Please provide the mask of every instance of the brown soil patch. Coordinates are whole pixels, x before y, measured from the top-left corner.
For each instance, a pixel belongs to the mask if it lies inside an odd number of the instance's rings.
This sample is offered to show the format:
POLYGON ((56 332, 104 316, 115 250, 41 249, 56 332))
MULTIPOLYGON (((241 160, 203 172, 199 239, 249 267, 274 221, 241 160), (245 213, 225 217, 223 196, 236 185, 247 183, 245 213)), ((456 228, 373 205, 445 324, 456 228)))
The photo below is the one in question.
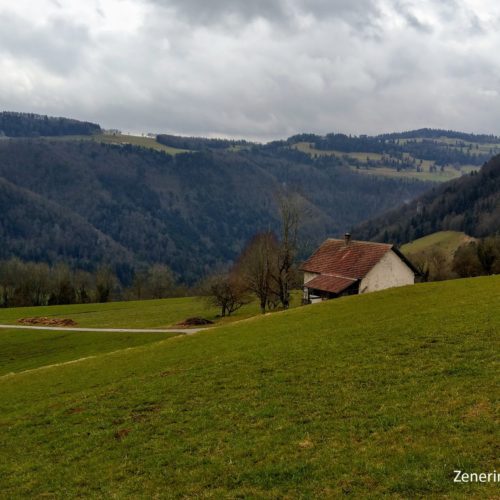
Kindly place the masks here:
POLYGON ((307 438, 300 442, 299 443, 299 447, 305 449, 314 447, 314 443, 308 438, 307 438))
POLYGON ((465 418, 470 419, 474 419, 491 416, 491 404, 487 401, 483 400, 476 403, 468 409, 465 414, 465 418))
POLYGON ((75 326, 78 324, 74 320, 67 318, 60 318, 38 317, 31 317, 29 318, 22 318, 18 320, 18 323, 25 325, 31 325, 54 326, 59 326, 64 327, 75 326))
POLYGON ((114 435, 115 439, 120 440, 121 440, 127 436, 131 431, 130 429, 125 429, 127 428, 117 431, 114 435))
POLYGON ((204 318, 198 317, 193 317, 185 319, 174 326, 181 327, 201 326, 206 325, 213 324, 213 322, 204 318))
POLYGON ((82 413, 84 410, 84 408, 80 407, 74 407, 76 408, 71 408, 67 410, 67 413, 70 414, 75 414, 82 413))

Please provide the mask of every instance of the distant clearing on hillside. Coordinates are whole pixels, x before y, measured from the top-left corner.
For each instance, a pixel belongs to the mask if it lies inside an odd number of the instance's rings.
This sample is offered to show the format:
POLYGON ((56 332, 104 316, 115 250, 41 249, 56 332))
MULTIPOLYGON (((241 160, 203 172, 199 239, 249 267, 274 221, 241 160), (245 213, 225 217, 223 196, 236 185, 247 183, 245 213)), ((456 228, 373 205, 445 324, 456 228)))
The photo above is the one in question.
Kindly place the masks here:
POLYGON ((451 258, 459 246, 475 239, 462 232, 452 231, 440 231, 424 237, 420 238, 402 246, 401 250, 405 255, 409 255, 424 251, 428 251, 436 248, 443 251, 451 258))
POLYGON ((176 154, 190 152, 189 150, 173 148, 159 143, 155 138, 122 134, 116 135, 106 135, 97 135, 93 136, 93 140, 110 144, 128 144, 153 149, 159 151, 163 151, 169 154, 175 155, 176 154))
POLYGON ((66 141, 74 141, 85 140, 114 145, 131 145, 164 152, 173 155, 189 152, 189 150, 179 149, 163 145, 156 141, 156 139, 151 137, 122 134, 95 134, 87 136, 85 135, 72 136, 48 137, 42 138, 47 140, 66 141))
MULTIPOLYGON (((478 165, 463 165, 447 166, 442 169, 434 161, 424 159, 405 153, 400 157, 371 152, 346 152, 335 150, 316 149, 313 144, 305 142, 299 142, 292 145, 292 147, 315 158, 322 157, 334 157, 345 162, 352 170, 362 174, 387 177, 416 179, 424 181, 444 182, 479 169, 478 165), (408 168, 408 163, 412 164, 414 168, 408 168)), ((498 144, 482 144, 476 149, 471 150, 473 155, 485 154, 492 150, 492 154, 500 150, 500 143, 498 144)), ((465 147, 455 146, 455 142, 446 138, 441 138, 436 142, 442 142, 448 144, 461 152, 470 151, 465 147)), ((410 140, 400 139, 397 144, 403 145, 410 140)), ((414 139, 418 142, 423 140, 414 139)))

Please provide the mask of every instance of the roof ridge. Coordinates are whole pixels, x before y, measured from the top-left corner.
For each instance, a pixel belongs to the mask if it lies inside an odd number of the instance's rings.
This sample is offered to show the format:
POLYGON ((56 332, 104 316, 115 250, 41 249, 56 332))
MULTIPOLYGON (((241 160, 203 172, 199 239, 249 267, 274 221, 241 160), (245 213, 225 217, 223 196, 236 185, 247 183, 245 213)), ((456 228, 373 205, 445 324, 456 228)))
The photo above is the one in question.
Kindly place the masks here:
MULTIPOLYGON (((393 247, 394 245, 390 243, 386 243, 376 242, 361 240, 350 240, 350 241, 349 245, 353 243, 357 243, 375 245, 386 246, 393 247)), ((342 238, 327 238, 326 242, 327 241, 334 241, 342 242, 346 241, 342 238)))
POLYGON ((356 281, 360 278, 355 278, 338 274, 330 273, 325 273, 321 272, 323 273, 319 273, 319 276, 327 276, 334 277, 351 280, 352 281, 356 281))

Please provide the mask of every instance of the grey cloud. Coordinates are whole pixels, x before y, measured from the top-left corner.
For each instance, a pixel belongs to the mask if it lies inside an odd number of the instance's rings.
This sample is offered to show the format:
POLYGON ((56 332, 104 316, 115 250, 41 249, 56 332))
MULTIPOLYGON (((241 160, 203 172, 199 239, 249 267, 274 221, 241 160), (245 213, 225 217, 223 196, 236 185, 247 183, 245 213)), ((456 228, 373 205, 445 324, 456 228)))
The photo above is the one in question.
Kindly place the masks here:
POLYGON ((500 88, 500 66, 495 55, 500 36, 492 27, 495 13, 471 12, 466 3, 458 0, 277 0, 235 1, 219 0, 132 0, 144 16, 128 31, 121 31, 116 18, 112 30, 98 29, 92 23, 105 25, 113 14, 111 0, 100 0, 104 18, 93 13, 92 22, 45 20, 40 26, 27 17, 0 14, 0 107, 76 117, 135 132, 168 132, 195 135, 239 136, 266 141, 304 131, 325 132, 372 133, 429 126, 500 133, 500 97, 494 90, 500 88), (478 33, 473 35, 466 28, 475 25, 478 33))
POLYGON ((414 15, 410 12, 405 12, 404 16, 409 26, 423 33, 432 33, 433 30, 431 26, 427 24, 422 22, 414 15))
POLYGON ((178 13, 191 22, 203 24, 218 24, 229 16, 234 16, 243 21, 250 21, 258 17, 276 21, 287 17, 287 12, 282 1, 274 0, 256 0, 252 1, 238 0, 213 0, 209 1, 197 0, 149 0, 154 4, 164 7, 173 9, 178 13))
POLYGON ((469 18, 470 24, 469 34, 481 35, 485 34, 485 29, 481 21, 475 13, 471 13, 469 18))
POLYGON ((66 74, 78 67, 84 54, 86 46, 89 42, 88 28, 79 24, 60 19, 51 19, 45 26, 38 26, 12 14, 0 13, 0 53, 6 53, 21 60, 28 59, 37 63, 56 74, 66 74))
POLYGON ((293 24, 297 16, 313 15, 317 20, 333 18, 341 19, 361 29, 366 22, 370 23, 373 18, 378 16, 378 11, 375 0, 358 0, 354 2, 349 0, 212 0, 148 0, 153 4, 172 9, 190 22, 207 25, 214 24, 222 24, 229 18, 235 19, 243 23, 251 22, 257 18, 261 18, 278 25, 284 25, 293 24))

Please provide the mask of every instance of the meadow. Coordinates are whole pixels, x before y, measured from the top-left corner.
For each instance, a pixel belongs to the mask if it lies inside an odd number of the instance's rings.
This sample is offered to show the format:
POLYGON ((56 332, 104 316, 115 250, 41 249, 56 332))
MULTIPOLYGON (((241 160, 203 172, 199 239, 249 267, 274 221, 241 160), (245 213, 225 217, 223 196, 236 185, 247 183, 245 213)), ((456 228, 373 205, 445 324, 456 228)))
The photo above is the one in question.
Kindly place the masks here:
POLYGON ((54 364, 67 362, 92 356, 147 344, 175 336, 180 333, 145 333, 89 332, 36 330, 0 329, 0 376, 38 368, 54 364))
POLYGON ((456 250, 462 245, 475 239, 462 232, 456 231, 440 231, 423 237, 406 244, 401 247, 401 250, 405 255, 410 256, 416 253, 428 251, 435 249, 443 251, 449 258, 451 260, 456 250))
POLYGON ((68 364, 0 377, 0 485, 3 497, 94 498, 337 498, 346 494, 356 498, 495 498, 499 484, 454 484, 454 470, 490 472, 498 468, 498 343, 500 328, 500 276, 415 285, 362 296, 354 296, 227 324, 190 336, 177 336, 68 364))
MULTIPOLYGON (((421 172, 414 169, 403 169, 399 171, 387 162, 387 166, 381 165, 373 166, 368 162, 384 162, 384 157, 397 162, 401 161, 397 158, 372 152, 349 152, 349 153, 333 150, 322 150, 314 148, 310 143, 304 142, 299 142, 292 146, 298 150, 313 156, 333 156, 337 158, 348 159, 352 159, 358 161, 361 165, 360 167, 349 165, 350 170, 366 175, 372 175, 385 177, 415 179, 424 181, 445 182, 459 177, 472 171, 477 171, 479 167, 472 165, 461 165, 459 170, 448 166, 442 171, 439 167, 435 172, 430 169, 435 166, 435 162, 433 161, 416 158, 407 153, 402 154, 405 159, 414 162, 418 162, 421 172)), ((485 152, 485 148, 482 144, 479 149, 472 152, 480 154, 485 152)), ((460 148, 455 148, 465 152, 466 148, 460 148)), ((405 143, 405 140, 400 140, 401 143, 405 143)), ((448 142, 444 140, 440 142, 448 142)))
POLYGON ((42 139, 53 141, 93 141, 106 144, 123 145, 130 145, 137 146, 164 152, 171 155, 175 155, 180 153, 191 152, 188 150, 180 149, 171 147, 161 144, 153 137, 124 134, 104 134, 86 135, 54 136, 46 137, 42 137, 42 139))
MULTIPOLYGON (((200 317, 212 321, 216 324, 226 324, 261 314, 256 300, 246 304, 230 316, 219 317, 219 310, 209 305, 204 297, 184 297, 166 299, 86 304, 61 305, 57 306, 9 308, 0 309, 0 324, 17 324, 19 319, 29 317, 66 318, 76 321, 78 327, 89 328, 125 328, 136 329, 147 328, 167 329, 190 317, 200 317)), ((146 344, 179 335, 179 332, 168 333, 160 331, 152 333, 136 332, 103 332, 32 330, 0 329, 0 375, 36 368, 57 363, 63 363, 98 354, 146 344)), ((293 292, 290 307, 297 307, 300 303, 300 294, 293 292)))
MULTIPOLYGON (((250 317, 259 313, 259 306, 255 300, 245 305, 230 316, 223 318, 219 317, 220 310, 210 305, 204 297, 181 297, 176 298, 135 301, 124 301, 118 302, 64 305, 37 307, 24 307, 0 309, 0 324, 16 324, 19 319, 23 318, 39 316, 45 317, 68 318, 76 321, 77 325, 83 327, 112 328, 157 328, 162 329, 172 327, 178 323, 190 317, 199 317, 220 323, 226 323, 250 317)), ((301 303, 299 294, 293 293, 291 303, 292 308, 301 303)))
POLYGON ((121 134, 116 135, 108 134, 92 135, 92 140, 99 142, 110 144, 117 144, 122 145, 126 144, 153 149, 159 151, 163 151, 174 156, 176 154, 190 152, 189 150, 174 148, 159 143, 156 139, 152 137, 121 134))

